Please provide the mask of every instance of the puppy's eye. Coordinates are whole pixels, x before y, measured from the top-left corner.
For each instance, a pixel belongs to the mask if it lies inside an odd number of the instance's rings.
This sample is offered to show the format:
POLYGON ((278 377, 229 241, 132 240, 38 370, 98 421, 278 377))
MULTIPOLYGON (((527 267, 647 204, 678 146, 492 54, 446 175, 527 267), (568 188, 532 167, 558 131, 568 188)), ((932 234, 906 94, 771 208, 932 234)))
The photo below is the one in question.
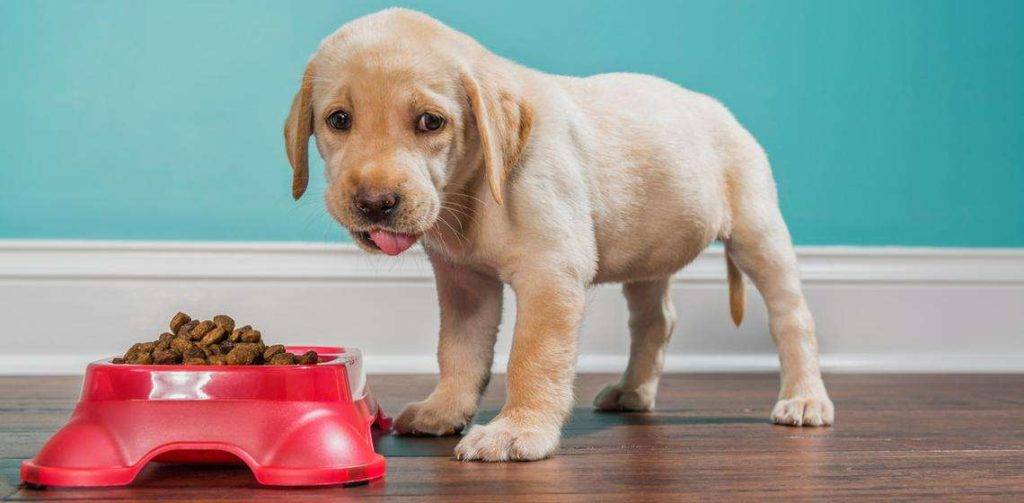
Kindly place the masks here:
POLYGON ((351 127, 351 117, 349 113, 339 110, 328 116, 326 122, 330 128, 341 131, 348 131, 351 127))
POLYGON ((446 122, 443 116, 427 112, 420 115, 418 118, 416 129, 420 132, 427 132, 436 131, 442 128, 446 122))

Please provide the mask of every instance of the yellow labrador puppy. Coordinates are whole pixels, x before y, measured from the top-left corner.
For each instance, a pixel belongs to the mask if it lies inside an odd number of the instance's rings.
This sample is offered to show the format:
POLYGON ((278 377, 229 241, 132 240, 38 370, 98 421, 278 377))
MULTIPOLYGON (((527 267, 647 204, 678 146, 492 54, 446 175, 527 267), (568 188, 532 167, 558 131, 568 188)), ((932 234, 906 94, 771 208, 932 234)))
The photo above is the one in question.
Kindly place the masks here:
POLYGON ((790 236, 780 213, 769 163, 757 141, 716 100, 651 76, 613 73, 582 78, 547 75, 498 57, 467 36, 423 14, 394 8, 352 21, 325 39, 309 62, 285 125, 286 150, 294 171, 293 196, 299 199, 308 184, 307 149, 311 134, 326 165, 328 210, 366 251, 396 255, 421 241, 433 265, 440 305, 439 384, 425 400, 409 405, 396 420, 399 433, 441 435, 457 433, 471 422, 488 381, 502 307, 503 283, 516 293, 516 323, 508 370, 507 402, 490 424, 473 426, 454 449, 463 460, 536 460, 553 454, 573 402, 574 359, 587 288, 597 283, 620 282, 629 307, 632 343, 629 364, 620 381, 605 388, 593 402, 601 410, 649 411, 654 405, 665 349, 677 318, 669 298, 669 278, 716 239, 726 244, 732 318, 739 324, 745 303, 741 271, 751 278, 764 297, 781 363, 781 391, 770 418, 781 425, 830 425, 835 413, 819 373, 813 319, 803 296, 790 236))

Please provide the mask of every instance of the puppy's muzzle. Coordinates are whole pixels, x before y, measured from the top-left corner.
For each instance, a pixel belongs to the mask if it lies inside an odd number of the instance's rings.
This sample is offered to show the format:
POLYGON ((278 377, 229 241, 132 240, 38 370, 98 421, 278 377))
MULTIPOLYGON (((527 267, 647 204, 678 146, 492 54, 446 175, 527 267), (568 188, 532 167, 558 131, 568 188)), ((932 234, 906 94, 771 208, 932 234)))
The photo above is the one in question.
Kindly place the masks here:
POLYGON ((361 191, 354 198, 355 211, 366 224, 387 224, 397 212, 402 199, 398 193, 391 192, 371 194, 361 191))

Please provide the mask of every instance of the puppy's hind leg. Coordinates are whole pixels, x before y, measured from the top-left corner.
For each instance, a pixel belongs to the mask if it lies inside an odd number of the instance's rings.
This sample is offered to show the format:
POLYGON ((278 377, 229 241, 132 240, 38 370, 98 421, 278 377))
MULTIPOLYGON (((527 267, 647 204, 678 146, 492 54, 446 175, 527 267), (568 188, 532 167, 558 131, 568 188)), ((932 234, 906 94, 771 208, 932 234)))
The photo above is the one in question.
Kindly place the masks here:
POLYGON ((623 284, 623 292, 628 304, 630 314, 629 323, 631 339, 630 358, 626 369, 619 382, 608 385, 595 397, 594 406, 602 411, 647 411, 653 409, 659 381, 662 371, 665 349, 669 341, 677 319, 670 297, 670 276, 653 280, 623 284))
POLYGON ((820 374, 814 320, 805 301, 798 273, 796 257, 788 230, 783 220, 774 196, 774 189, 770 186, 769 198, 762 194, 748 194, 737 199, 734 217, 734 226, 726 247, 730 257, 740 269, 750 277, 764 298, 768 312, 771 335, 778 349, 781 369, 781 387, 778 400, 771 413, 773 423, 795 426, 827 426, 834 422, 834 407, 827 393, 820 374))

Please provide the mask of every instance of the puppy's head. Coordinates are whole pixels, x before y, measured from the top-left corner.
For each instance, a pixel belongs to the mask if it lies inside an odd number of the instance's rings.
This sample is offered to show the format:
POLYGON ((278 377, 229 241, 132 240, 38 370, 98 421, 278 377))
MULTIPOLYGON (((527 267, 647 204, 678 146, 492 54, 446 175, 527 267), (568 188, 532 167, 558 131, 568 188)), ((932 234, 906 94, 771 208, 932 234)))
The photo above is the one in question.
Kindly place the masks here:
POLYGON ((285 124, 286 150, 293 169, 293 196, 298 199, 308 186, 308 137, 314 134, 319 153, 324 160, 328 187, 325 195, 328 212, 353 235, 356 242, 368 251, 399 255, 436 224, 447 188, 476 178, 474 174, 482 171, 496 202, 501 205, 507 172, 515 164, 530 132, 531 110, 512 88, 502 83, 510 65, 493 56, 473 40, 424 15, 411 11, 392 9, 355 20, 325 39, 309 62, 285 124))

